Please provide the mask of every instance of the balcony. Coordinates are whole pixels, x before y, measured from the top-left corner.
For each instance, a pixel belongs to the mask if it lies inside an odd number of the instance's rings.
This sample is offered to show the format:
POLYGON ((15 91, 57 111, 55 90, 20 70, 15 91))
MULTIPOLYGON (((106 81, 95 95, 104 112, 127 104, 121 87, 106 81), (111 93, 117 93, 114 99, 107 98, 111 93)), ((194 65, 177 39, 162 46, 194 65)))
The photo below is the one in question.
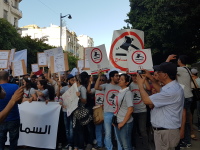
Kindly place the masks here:
POLYGON ((11 12, 15 15, 20 19, 22 18, 22 11, 15 7, 16 6, 11 6, 10 9, 11 7, 11 12))

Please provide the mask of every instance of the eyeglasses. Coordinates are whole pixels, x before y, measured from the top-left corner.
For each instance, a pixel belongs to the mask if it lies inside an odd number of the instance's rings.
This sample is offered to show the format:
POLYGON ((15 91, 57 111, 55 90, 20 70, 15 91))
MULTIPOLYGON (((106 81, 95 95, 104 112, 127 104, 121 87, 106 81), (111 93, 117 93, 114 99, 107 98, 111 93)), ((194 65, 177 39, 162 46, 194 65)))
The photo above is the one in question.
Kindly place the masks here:
POLYGON ((130 75, 133 77, 134 76, 138 76, 135 74, 130 75))
POLYGON ((106 81, 102 79, 101 79, 98 81, 106 81))

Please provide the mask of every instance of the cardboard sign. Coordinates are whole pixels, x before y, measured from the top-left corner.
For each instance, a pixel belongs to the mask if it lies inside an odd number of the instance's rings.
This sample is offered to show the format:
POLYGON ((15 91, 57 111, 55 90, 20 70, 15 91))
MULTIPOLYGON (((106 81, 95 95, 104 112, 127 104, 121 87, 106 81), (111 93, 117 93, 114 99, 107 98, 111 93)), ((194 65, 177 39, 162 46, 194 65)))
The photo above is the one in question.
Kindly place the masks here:
POLYGON ((71 114, 78 106, 79 97, 76 95, 76 92, 78 92, 77 84, 75 82, 62 96, 63 101, 63 105, 67 107, 62 110, 65 112, 67 112, 67 116, 70 116, 71 114))
POLYGON ((62 47, 59 47, 57 48, 46 50, 44 52, 46 56, 47 60, 48 67, 50 67, 50 58, 51 56, 55 56, 59 54, 63 53, 62 47))
POLYGON ((133 29, 124 29, 122 30, 115 30, 113 36, 110 52, 110 56, 109 57, 111 62, 114 67, 119 69, 122 71, 126 71, 128 66, 127 65, 127 53, 129 50, 130 49, 136 49, 134 50, 140 49, 144 49, 144 32, 139 30, 133 29))
POLYGON ((10 53, 9 62, 9 66, 11 66, 11 64, 14 59, 15 53, 15 49, 11 49, 10 53))
POLYGON ((56 56, 50 56, 50 65, 51 73, 57 73, 62 71, 66 71, 69 70, 68 59, 67 53, 63 53, 62 55, 60 54, 56 56))
POLYGON ((31 64, 32 72, 36 72, 39 71, 39 67, 38 64, 31 64))
POLYGON ((47 59, 45 53, 37 53, 38 63, 39 67, 47 67, 47 59))
POLYGON ((153 71, 153 65, 152 60, 151 49, 147 49, 135 50, 131 49, 133 50, 129 50, 127 58, 128 60, 128 65, 129 73, 132 74, 137 73, 137 70, 145 69, 151 71, 153 71))
POLYGON ((92 74, 97 74, 100 69, 103 71, 109 71, 110 69, 108 64, 109 64, 105 47, 105 45, 101 45, 97 47, 87 48, 86 49, 86 55, 89 62, 91 73, 92 74))
POLYGON ((0 69, 8 69, 8 60, 0 60, 0 69))
POLYGON ((3 60, 7 59, 7 61, 10 57, 10 50, 0 50, 0 59, 5 59, 3 60))
POLYGON ((80 59, 82 60, 78 60, 77 65, 77 66, 79 73, 81 73, 83 68, 84 68, 84 59, 80 59))
POLYGON ((13 70, 12 74, 15 78, 15 76, 19 76, 27 74, 27 72, 25 62, 24 60, 19 60, 21 61, 12 62, 12 70, 13 70))
MULTIPOLYGON (((89 60, 88 59, 86 51, 87 48, 84 48, 84 68, 83 66, 82 70, 90 70, 89 60)), ((87 47, 90 48, 92 47, 87 47)))

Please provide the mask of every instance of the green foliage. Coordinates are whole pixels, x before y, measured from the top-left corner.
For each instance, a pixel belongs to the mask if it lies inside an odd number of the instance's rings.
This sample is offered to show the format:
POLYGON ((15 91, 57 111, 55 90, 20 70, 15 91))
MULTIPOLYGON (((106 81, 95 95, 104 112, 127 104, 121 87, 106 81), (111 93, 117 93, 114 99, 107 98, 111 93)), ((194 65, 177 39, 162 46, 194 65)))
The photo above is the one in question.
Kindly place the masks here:
POLYGON ((124 21, 133 26, 131 27, 135 29, 143 30, 145 34, 145 48, 152 48, 154 64, 158 64, 165 60, 168 54, 179 54, 177 55, 186 54, 192 58, 192 63, 197 61, 200 55, 199 53, 200 49, 200 44, 199 40, 200 34, 200 20, 199 22, 200 14, 200 0, 177 0, 173 1, 161 0, 144 0, 140 1, 134 0, 130 0, 130 5, 131 9, 127 16, 130 18, 124 21))
MULTIPOLYGON (((36 63, 37 63, 37 52, 42 52, 49 49, 56 48, 53 46, 51 46, 43 42, 47 41, 46 40, 46 37, 44 37, 40 39, 31 39, 31 37, 30 36, 22 37, 20 35, 17 31, 17 29, 10 24, 7 20, 0 18, 0 50, 9 50, 13 48, 16 48, 16 51, 27 49, 27 69, 29 73, 31 70, 31 64, 36 63)), ((75 67, 76 67, 77 62, 78 58, 74 57, 72 54, 68 53, 68 58, 70 70, 71 69, 75 67)))

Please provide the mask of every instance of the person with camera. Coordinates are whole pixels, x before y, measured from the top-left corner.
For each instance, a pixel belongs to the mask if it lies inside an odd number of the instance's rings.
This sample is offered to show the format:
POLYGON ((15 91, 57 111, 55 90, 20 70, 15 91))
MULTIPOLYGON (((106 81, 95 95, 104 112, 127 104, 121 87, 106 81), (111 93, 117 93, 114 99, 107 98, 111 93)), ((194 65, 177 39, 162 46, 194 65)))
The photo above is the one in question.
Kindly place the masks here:
POLYGON ((145 75, 141 77, 138 73, 137 77, 137 81, 140 91, 141 96, 143 101, 146 105, 153 105, 154 107, 151 111, 151 122, 154 132, 154 136, 155 146, 156 150, 170 149, 174 149, 178 144, 180 140, 180 130, 182 119, 182 115, 184 103, 184 93, 183 89, 180 84, 176 81, 177 68, 176 64, 174 64, 170 62, 165 62, 153 67, 155 72, 154 72, 156 79, 151 75, 149 71, 145 70, 145 75), (158 93, 154 94, 150 96, 148 94, 145 90, 143 85, 146 78, 146 77, 150 79, 152 83, 152 84, 158 93), (161 82, 164 86, 162 88, 157 82, 157 80, 161 82))
POLYGON ((115 133, 119 140, 121 144, 123 150, 132 150, 133 148, 132 149, 131 137, 133 125, 133 119, 132 114, 134 110, 133 97, 133 96, 130 90, 129 91, 129 86, 131 79, 131 78, 129 75, 125 74, 121 74, 119 81, 119 85, 121 88, 119 91, 118 97, 118 101, 116 104, 118 109, 117 110, 114 115, 116 116, 116 120, 114 121, 113 119, 113 124, 116 132, 115 133))
MULTIPOLYGON (((142 100, 141 97, 137 81, 137 74, 132 74, 131 77, 132 77, 132 81, 129 87, 131 91, 133 96, 134 110, 133 116, 134 118, 133 136, 133 143, 137 150, 138 145, 139 146, 137 141, 137 137, 139 134, 142 138, 143 146, 142 144, 143 150, 149 150, 148 142, 148 138, 146 125, 147 121, 147 110, 146 106, 142 100)), ((149 84, 147 80, 145 80, 144 87, 146 90, 150 90, 151 89, 149 84)), ((145 74, 145 72, 142 72, 138 74, 145 74)), ((137 70, 140 71, 142 70, 137 70)), ((142 71, 144 71, 143 69, 142 71)))

